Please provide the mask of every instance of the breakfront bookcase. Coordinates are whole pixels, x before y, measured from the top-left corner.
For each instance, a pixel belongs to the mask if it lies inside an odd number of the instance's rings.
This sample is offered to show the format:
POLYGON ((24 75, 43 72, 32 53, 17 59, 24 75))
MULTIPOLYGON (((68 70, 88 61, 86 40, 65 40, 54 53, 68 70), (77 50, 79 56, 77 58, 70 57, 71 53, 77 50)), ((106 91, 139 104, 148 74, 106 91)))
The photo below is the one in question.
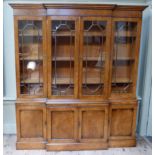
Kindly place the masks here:
POLYGON ((136 138, 135 134, 136 124, 137 100, 136 95, 136 86, 138 65, 140 41, 142 13, 146 6, 105 5, 93 4, 10 4, 14 10, 14 32, 15 38, 16 70, 17 95, 16 106, 17 134, 17 149, 36 149, 59 150, 78 150, 105 149, 111 147, 127 147, 136 145, 136 138))

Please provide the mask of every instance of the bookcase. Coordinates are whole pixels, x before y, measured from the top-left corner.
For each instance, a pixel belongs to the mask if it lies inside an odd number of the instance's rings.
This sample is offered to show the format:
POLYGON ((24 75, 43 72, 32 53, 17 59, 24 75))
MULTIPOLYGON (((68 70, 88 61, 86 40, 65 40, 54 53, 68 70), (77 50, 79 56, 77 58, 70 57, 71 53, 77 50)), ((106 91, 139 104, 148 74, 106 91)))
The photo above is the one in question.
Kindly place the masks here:
POLYGON ((14 11, 14 32, 15 38, 16 72, 17 97, 16 104, 17 140, 16 145, 17 149, 42 149, 59 151, 62 150, 79 150, 106 149, 110 147, 130 147, 136 145, 136 119, 137 107, 136 88, 141 30, 142 12, 147 6, 137 6, 94 4, 17 4, 10 4, 14 11))

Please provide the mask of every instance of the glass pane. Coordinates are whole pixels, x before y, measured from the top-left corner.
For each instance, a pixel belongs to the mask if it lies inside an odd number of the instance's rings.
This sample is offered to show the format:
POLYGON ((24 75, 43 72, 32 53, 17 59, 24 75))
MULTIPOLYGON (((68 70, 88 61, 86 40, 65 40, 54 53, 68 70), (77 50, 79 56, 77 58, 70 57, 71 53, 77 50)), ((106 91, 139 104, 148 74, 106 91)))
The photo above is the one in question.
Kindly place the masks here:
POLYGON ((114 45, 113 60, 112 79, 112 92, 115 93, 132 93, 133 83, 132 75, 134 74, 133 69, 134 63, 134 55, 136 47, 135 41, 136 42, 137 23, 135 22, 129 22, 120 21, 116 22, 115 21, 114 45))
POLYGON ((52 43, 52 68, 52 95, 59 96, 75 95, 74 94, 74 61, 75 41, 75 21, 61 20, 56 20, 52 21, 52 39, 51 37, 52 43))
POLYGON ((43 95, 43 61, 42 33, 42 23, 41 21, 27 20, 22 20, 18 21, 18 33, 19 47, 19 51, 20 71, 20 93, 24 95, 43 95))
POLYGON ((83 65, 82 76, 83 74, 82 81, 82 94, 85 95, 97 95, 101 96, 103 95, 104 83, 104 72, 105 56, 106 36, 106 22, 104 21, 84 21, 84 29, 83 48, 83 65))

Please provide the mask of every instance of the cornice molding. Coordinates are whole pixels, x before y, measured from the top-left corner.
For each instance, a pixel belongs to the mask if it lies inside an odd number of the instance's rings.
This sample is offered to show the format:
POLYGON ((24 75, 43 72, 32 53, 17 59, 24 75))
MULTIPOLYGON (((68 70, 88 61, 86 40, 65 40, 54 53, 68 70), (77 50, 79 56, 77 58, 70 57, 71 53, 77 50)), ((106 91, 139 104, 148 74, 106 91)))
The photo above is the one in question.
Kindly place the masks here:
POLYGON ((14 9, 45 9, 44 5, 42 4, 31 4, 29 3, 30 4, 26 3, 25 4, 23 3, 24 4, 20 3, 21 4, 15 3, 10 3, 9 5, 14 9))
POLYGON ((53 4, 51 3, 47 4, 49 3, 43 4, 45 3, 41 4, 33 4, 27 3, 23 4, 11 3, 12 4, 8 4, 14 9, 95 9, 100 10, 104 9, 105 10, 122 10, 127 11, 125 10, 129 11, 127 10, 134 11, 142 11, 147 7, 149 6, 145 5, 123 5, 107 4, 70 4, 72 3, 66 4, 67 3, 63 4, 57 4, 53 3, 53 4))

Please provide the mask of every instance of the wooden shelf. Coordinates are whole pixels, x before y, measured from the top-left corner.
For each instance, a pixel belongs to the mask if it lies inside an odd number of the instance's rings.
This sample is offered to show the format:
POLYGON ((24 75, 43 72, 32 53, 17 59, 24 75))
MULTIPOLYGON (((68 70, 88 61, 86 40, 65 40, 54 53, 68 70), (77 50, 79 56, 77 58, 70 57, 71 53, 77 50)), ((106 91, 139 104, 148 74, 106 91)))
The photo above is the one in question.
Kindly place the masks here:
MULTIPOLYGON (((124 57, 119 57, 118 56, 117 61, 134 61, 134 58, 124 57)), ((87 57, 87 62, 88 61, 101 61, 101 57, 87 57)), ((70 57, 56 57, 56 61, 70 61, 70 57)), ((84 57, 83 56, 83 61, 86 61, 86 58, 84 57)), ((72 56, 71 61, 74 61, 74 59, 72 56)), ((105 59, 103 56, 102 61, 105 61, 105 59)), ((115 57, 114 59, 113 57, 113 61, 116 61, 115 57)), ((52 60, 53 61, 55 61, 54 57, 52 60)))
MULTIPOLYGON (((121 37, 136 37, 136 32, 128 31, 117 31, 119 32, 115 32, 115 36, 118 37, 116 36, 121 37)), ((56 32, 56 33, 52 31, 52 35, 57 36, 73 36, 75 35, 75 31, 69 32, 56 32)), ((106 36, 105 32, 101 33, 103 32, 85 32, 84 30, 84 36, 106 36)), ((24 32, 24 36, 38 36, 38 31, 34 30, 29 30, 26 32, 24 32)), ((39 36, 42 36, 42 30, 39 30, 39 36)), ((22 34, 19 30, 19 36, 22 36, 22 34)))
POLYGON ((38 61, 43 61, 43 57, 39 57, 39 58, 35 56, 29 56, 25 57, 20 57, 21 62, 23 60, 27 60, 27 61, 31 60, 38 61))
POLYGON ((30 78, 23 80, 22 79, 21 83, 34 84, 38 84, 36 83, 40 84, 38 83, 43 83, 43 79, 40 79, 40 81, 37 79, 28 79, 30 78))
MULTIPOLYGON (((70 79, 68 78, 57 78, 56 83, 57 84, 61 85, 70 84, 70 79)), ((132 81, 126 78, 120 78, 115 81, 113 78, 112 83, 132 83, 132 81)), ((100 80, 99 78, 88 78, 87 80, 87 84, 100 84, 100 80)), ((85 84, 86 82, 83 78, 83 82, 81 83, 85 84)), ((52 84, 55 84, 55 80, 54 78, 52 84)), ((73 84, 73 78, 71 81, 71 84, 73 84)), ((101 84, 103 84, 103 80, 102 83, 101 84)))
MULTIPOLYGON (((74 36, 75 35, 75 31, 69 32, 56 32, 56 33, 52 31, 52 35, 55 36, 74 36)), ((105 36, 106 36, 105 33, 97 32, 85 32, 84 30, 84 36, 102 36, 100 37, 105 36)))
MULTIPOLYGON (((31 29, 33 30, 28 30, 24 32, 24 36, 38 36, 38 32, 39 30, 39 36, 42 36, 42 29, 38 30, 38 31, 36 30, 35 30, 31 29)), ((19 36, 23 36, 22 33, 21 29, 20 31, 19 29, 19 36)))
MULTIPOLYGON (((119 58, 118 56, 117 61, 131 61, 129 60, 134 61, 134 58, 120 57, 119 58)), ((101 57, 88 57, 87 60, 90 61, 101 61, 101 57)), ((105 61, 105 58, 103 56, 102 61, 105 61)), ((113 61, 116 61, 116 59, 113 59, 113 61)), ((85 61, 85 59, 82 60, 85 61)))
POLYGON ((104 32, 85 32, 84 30, 84 34, 85 38, 87 36, 93 37, 94 36, 102 37, 106 37, 106 33, 104 32))
MULTIPOLYGON (((101 61, 101 57, 87 57, 87 61, 101 61)), ((105 59, 106 58, 102 57, 102 61, 105 61, 105 59)), ((86 58, 84 56, 83 61, 86 61, 86 58)))
MULTIPOLYGON (((56 61, 70 61, 70 57, 56 57, 56 61)), ((73 58, 72 56, 71 61, 74 61, 74 57, 73 58)), ((52 61, 55 61, 55 58, 53 58, 52 61)))
MULTIPOLYGON (((70 79, 68 78, 57 78, 56 83, 59 84, 69 84, 70 83, 70 79)), ((99 78, 90 78, 87 80, 87 84, 96 84, 100 83, 99 80, 99 78)), ((73 78, 71 81, 71 84, 73 84, 73 78)), ((54 78, 52 83, 55 84, 54 82, 55 82, 54 78)), ((83 80, 83 85, 85 82, 85 80, 83 80)))
POLYGON ((121 31, 123 30, 115 32, 115 37, 136 37, 136 32, 130 31, 121 31))
MULTIPOLYGON (((102 83, 100 83, 100 79, 98 78, 88 78, 87 80, 87 84, 103 84, 103 79, 102 81, 101 79, 102 83)), ((82 84, 85 84, 86 82, 84 79, 83 80, 82 84)))
MULTIPOLYGON (((56 84, 70 84, 70 79, 68 78, 57 78, 56 80, 56 84)), ((55 84, 55 79, 53 77, 53 81, 52 84, 55 84)), ((71 83, 72 85, 74 83, 72 78, 71 83)))
POLYGON ((115 79, 112 79, 112 83, 132 83, 131 79, 127 78, 116 78, 116 82, 115 79))
MULTIPOLYGON (((70 61, 70 57, 58 57, 57 56, 56 61, 70 61)), ((87 60, 90 61, 100 61, 101 59, 102 58, 94 57, 88 57, 87 60)), ((74 61, 74 58, 72 56, 71 61, 74 61)), ((55 61, 54 57, 52 60, 53 61, 55 61)), ((83 59, 83 61, 86 61, 86 59, 83 59)))
POLYGON ((134 58, 128 57, 118 57, 117 59, 113 58, 113 61, 134 61, 134 58))
POLYGON ((71 36, 75 36, 75 31, 67 32, 56 32, 52 31, 52 36, 65 36, 70 37, 71 36))

